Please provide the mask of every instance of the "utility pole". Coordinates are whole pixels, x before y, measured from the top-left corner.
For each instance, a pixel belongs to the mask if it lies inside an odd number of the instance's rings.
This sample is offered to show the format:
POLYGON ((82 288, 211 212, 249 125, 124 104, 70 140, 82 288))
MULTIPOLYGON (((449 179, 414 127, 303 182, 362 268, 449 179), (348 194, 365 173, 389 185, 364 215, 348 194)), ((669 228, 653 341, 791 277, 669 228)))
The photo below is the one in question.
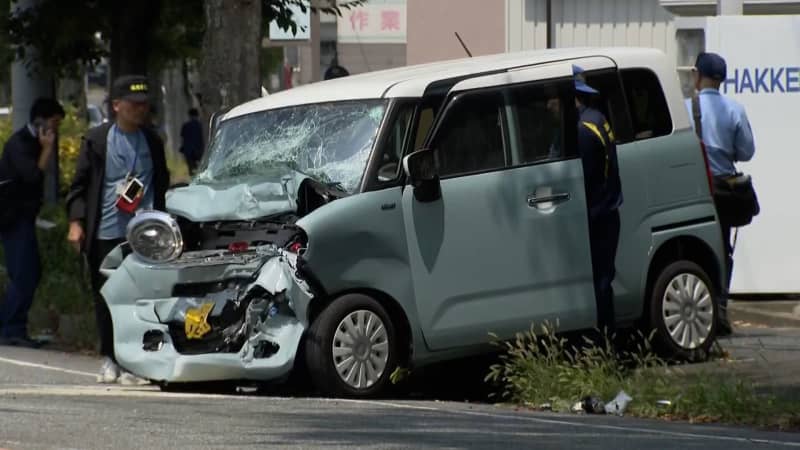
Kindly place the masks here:
MULTIPOLYGON (((12 121, 14 131, 20 129, 28 123, 30 110, 33 103, 38 97, 46 97, 55 98, 55 84, 53 79, 43 75, 32 66, 37 61, 37 55, 34 48, 26 47, 24 61, 17 58, 12 63, 11 71, 12 121)), ((58 152, 54 151, 45 172, 44 190, 45 202, 50 203, 57 203, 59 194, 59 175, 58 152)), ((11 13, 36 7, 40 0, 20 0, 11 3, 11 13)), ((57 138, 54 145, 58 146, 57 138)))
POLYGON ((548 49, 553 48, 553 34, 552 11, 552 0, 546 0, 546 34, 547 32, 546 41, 546 45, 548 49))

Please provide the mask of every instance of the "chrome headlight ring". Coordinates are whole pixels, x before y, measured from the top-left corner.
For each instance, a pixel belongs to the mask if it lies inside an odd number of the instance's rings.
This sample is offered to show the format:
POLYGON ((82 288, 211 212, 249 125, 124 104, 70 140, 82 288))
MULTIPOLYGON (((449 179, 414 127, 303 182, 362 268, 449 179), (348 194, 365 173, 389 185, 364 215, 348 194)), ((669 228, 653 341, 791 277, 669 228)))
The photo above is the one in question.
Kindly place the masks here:
POLYGON ((128 224, 126 235, 128 243, 137 256, 147 263, 154 264, 166 263, 175 260, 181 255, 184 245, 181 232, 177 222, 171 215, 160 211, 144 211, 135 215, 128 224))

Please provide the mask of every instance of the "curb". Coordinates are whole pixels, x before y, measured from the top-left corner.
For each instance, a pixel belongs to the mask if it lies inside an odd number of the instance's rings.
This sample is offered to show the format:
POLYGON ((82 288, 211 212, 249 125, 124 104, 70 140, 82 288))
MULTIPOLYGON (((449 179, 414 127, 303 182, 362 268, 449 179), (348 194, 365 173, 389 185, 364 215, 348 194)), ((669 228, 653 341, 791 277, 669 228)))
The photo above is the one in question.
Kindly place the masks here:
POLYGON ((786 328, 800 328, 800 316, 791 313, 779 312, 768 312, 749 302, 731 301, 728 306, 731 321, 743 321, 775 327, 786 328))

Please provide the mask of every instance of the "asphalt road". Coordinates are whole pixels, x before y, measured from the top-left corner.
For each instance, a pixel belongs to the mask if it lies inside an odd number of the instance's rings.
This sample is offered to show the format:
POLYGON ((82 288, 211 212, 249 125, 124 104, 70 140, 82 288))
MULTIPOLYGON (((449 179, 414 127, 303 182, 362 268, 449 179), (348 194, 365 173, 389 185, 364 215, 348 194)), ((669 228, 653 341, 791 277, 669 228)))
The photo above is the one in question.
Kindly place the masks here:
MULTIPOLYGON (((0 449, 103 449, 134 448, 138 449, 209 448, 440 448, 455 449, 478 448, 532 448, 701 449, 800 448, 800 434, 763 432, 732 427, 681 424, 603 416, 585 416, 527 412, 487 404, 435 401, 436 393, 428 393, 428 400, 349 401, 314 398, 269 397, 257 395, 212 395, 163 393, 152 387, 101 386, 94 384, 94 374, 99 362, 94 358, 47 351, 34 351, 0 346, 0 449)), ((734 348, 750 349, 757 338, 759 351, 763 353, 775 342, 777 354, 799 348, 800 332, 777 334, 758 329, 756 338, 749 334, 728 343, 734 348)))

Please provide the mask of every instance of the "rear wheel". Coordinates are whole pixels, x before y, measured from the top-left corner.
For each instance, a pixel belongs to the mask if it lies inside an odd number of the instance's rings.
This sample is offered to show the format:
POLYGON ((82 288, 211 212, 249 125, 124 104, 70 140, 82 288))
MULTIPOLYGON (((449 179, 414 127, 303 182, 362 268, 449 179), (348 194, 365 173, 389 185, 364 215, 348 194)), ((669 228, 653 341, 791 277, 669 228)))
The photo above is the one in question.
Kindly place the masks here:
POLYGON ((396 334, 392 321, 380 303, 370 297, 359 294, 350 294, 336 300, 319 315, 309 330, 306 340, 306 360, 308 369, 315 386, 327 395, 355 397, 368 397, 376 395, 387 387, 390 375, 397 368, 396 334))
POLYGON ((650 324, 656 331, 654 338, 657 346, 667 357, 693 361, 707 359, 710 348, 716 338, 717 298, 714 287, 705 271, 696 263, 686 260, 682 260, 670 264, 660 270, 652 289, 650 301, 650 324))

